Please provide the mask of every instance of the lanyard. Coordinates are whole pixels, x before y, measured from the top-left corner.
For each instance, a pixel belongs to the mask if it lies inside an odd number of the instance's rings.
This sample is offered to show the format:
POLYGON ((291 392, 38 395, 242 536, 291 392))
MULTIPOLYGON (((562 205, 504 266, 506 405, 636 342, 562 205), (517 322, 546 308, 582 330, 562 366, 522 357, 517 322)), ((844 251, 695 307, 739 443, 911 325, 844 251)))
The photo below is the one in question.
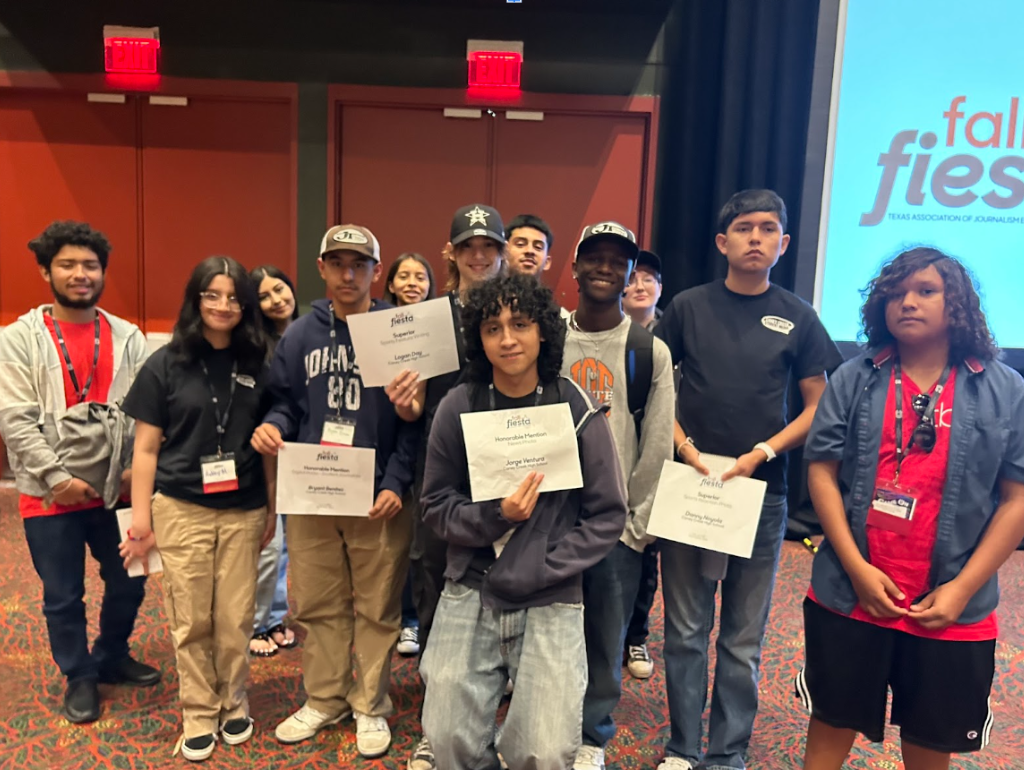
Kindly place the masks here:
MULTIPOLYGON (((341 415, 345 396, 347 392, 350 379, 354 371, 354 352, 350 346, 346 345, 347 360, 347 365, 342 376, 340 392, 337 393, 337 406, 336 413, 339 418, 341 415)), ((338 320, 331 305, 330 309, 332 321, 330 333, 332 356, 333 360, 337 362, 337 365, 340 370, 341 363, 339 347, 336 329, 338 320)))
MULTIPOLYGON (((902 373, 900 360, 897 358, 894 363, 895 397, 895 438, 896 464, 895 481, 898 481, 902 462, 915 440, 913 432, 904 448, 902 440, 903 402, 902 373)), ((933 426, 935 409, 950 375, 951 365, 947 362, 933 391, 929 397, 929 401, 920 419, 920 425, 933 426)))
MULTIPOLYGON (((496 408, 496 404, 494 392, 495 390, 493 383, 489 384, 488 397, 489 395, 489 409, 493 412, 496 408)), ((538 406, 540 403, 541 397, 543 390, 543 385, 538 384, 533 406, 538 406)))
POLYGON ((84 402, 91 387, 99 359, 100 351, 101 333, 99 315, 97 311, 94 323, 95 335, 93 363, 84 387, 80 389, 77 377, 59 324, 56 318, 51 314, 54 328, 64 360, 78 403, 84 402))
POLYGON ((215 412, 218 447, 217 452, 218 456, 223 456, 222 443, 228 422, 235 392, 237 376, 237 361, 233 362, 228 400, 224 413, 221 412, 219 401, 205 362, 200 358, 200 364, 211 392, 215 412))

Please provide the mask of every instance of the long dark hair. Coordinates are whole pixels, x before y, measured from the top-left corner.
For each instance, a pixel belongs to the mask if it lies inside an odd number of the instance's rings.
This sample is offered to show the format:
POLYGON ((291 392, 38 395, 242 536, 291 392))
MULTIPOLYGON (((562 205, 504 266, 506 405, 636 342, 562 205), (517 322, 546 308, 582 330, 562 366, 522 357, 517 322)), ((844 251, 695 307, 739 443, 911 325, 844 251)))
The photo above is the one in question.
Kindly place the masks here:
POLYGON ((414 252, 406 252, 399 255, 392 264, 387 273, 383 295, 384 301, 394 305, 398 305, 397 297, 390 287, 402 263, 408 260, 413 260, 423 267, 428 276, 429 284, 428 289, 423 301, 434 299, 436 295, 436 290, 434 274, 431 265, 421 254, 414 252))
POLYGON ((207 289, 214 278, 219 275, 224 275, 233 281, 237 298, 241 306, 241 319, 231 332, 231 349, 235 356, 240 371, 256 375, 262 367, 266 356, 266 342, 258 315, 262 315, 256 293, 244 267, 234 259, 224 256, 212 256, 202 261, 194 268, 185 288, 183 303, 168 348, 180 363, 191 365, 199 360, 204 343, 203 324, 200 309, 200 294, 207 289))
POLYGON ((489 384, 493 378, 493 367, 486 355, 482 342, 480 327, 485 320, 500 315, 503 305, 528 317, 538 324, 542 339, 537 362, 538 378, 544 386, 555 381, 559 375, 563 361, 566 327, 550 288, 540 283, 534 276, 510 273, 487 280, 470 290, 467 303, 462 312, 467 362, 467 380, 479 384, 489 384))
MULTIPOLYGON (((279 280, 286 284, 292 292, 294 307, 291 318, 292 322, 299 317, 298 301, 294 284, 287 274, 274 265, 261 265, 250 271, 249 277, 253 285, 253 289, 257 296, 257 303, 259 303, 259 286, 266 277, 279 280)), ((280 336, 277 330, 276 323, 264 313, 261 308, 260 313, 263 330, 268 339, 273 340, 280 336)))
POLYGON ((866 297, 861 309, 863 333, 868 348, 878 348, 895 342, 886 324, 885 315, 887 303, 896 293, 904 280, 918 271, 934 266, 942 278, 944 285, 943 295, 948 325, 950 356, 954 361, 971 357, 984 361, 996 360, 999 352, 987 323, 973 279, 965 267, 956 259, 933 247, 916 247, 900 254, 883 266, 880 272, 861 293, 866 297))

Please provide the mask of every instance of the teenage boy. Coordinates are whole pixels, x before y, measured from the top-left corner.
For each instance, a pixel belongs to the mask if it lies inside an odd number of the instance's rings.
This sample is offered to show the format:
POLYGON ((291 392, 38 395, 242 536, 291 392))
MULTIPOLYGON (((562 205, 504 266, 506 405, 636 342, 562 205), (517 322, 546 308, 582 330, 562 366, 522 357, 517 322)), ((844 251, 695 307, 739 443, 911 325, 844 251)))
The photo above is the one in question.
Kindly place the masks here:
POLYGON ((569 318, 562 374, 572 379, 596 401, 609 407, 608 418, 627 496, 629 514, 619 540, 607 556, 584 573, 585 632, 589 678, 583 710, 583 741, 573 765, 576 770, 599 770, 604 767, 604 748, 615 735, 616 725, 611 715, 620 698, 624 636, 640 585, 645 547, 654 541, 646 531, 658 480, 665 461, 672 458, 674 391, 671 357, 666 345, 631 320, 622 310, 622 297, 639 252, 633 232, 616 222, 603 222, 585 227, 576 250, 572 271, 579 287, 579 308, 569 318), (646 388, 638 402, 633 389, 646 388), (642 404, 637 414, 630 408, 633 402, 642 404), (645 383, 637 372, 647 367, 645 383))
POLYGON ((720 212, 716 245, 728 262, 727 278, 681 292, 672 300, 654 334, 667 343, 680 372, 675 443, 680 459, 706 474, 700 452, 737 458, 721 480, 742 476, 765 480, 767 487, 751 559, 732 557, 664 540, 660 541, 666 622, 665 659, 671 730, 661 770, 693 770, 702 760, 702 716, 707 698, 708 647, 715 611, 715 595, 721 583, 721 614, 707 751, 702 767, 711 770, 742 770, 757 710, 760 655, 786 520, 786 452, 804 443, 828 372, 841 363, 841 357, 810 304, 771 283, 768 275, 788 246, 785 203, 770 190, 748 190, 734 194, 720 212), (803 411, 787 424, 787 394, 795 378, 804 402, 803 411))
MULTIPOLYGON (((640 584, 627 627, 625 642, 625 661, 628 671, 634 678, 644 680, 653 676, 654 663, 647 647, 649 628, 649 614, 653 606, 658 584, 658 544, 654 541, 644 549, 640 584)), ((623 297, 622 306, 635 323, 652 332, 660 320, 663 312, 657 305, 662 295, 662 265, 660 257, 651 251, 640 250, 623 297)))
POLYGON ((510 271, 539 277, 541 273, 551 269, 549 253, 553 243, 553 234, 546 222, 533 214, 523 214, 515 217, 509 222, 506 229, 508 241, 507 248, 508 267, 510 271))
POLYGON ((444 590, 438 608, 432 639, 420 667, 427 686, 422 722, 441 769, 498 768, 498 752, 512 770, 565 770, 580 743, 580 716, 586 683, 582 573, 608 554, 623 530, 626 507, 613 438, 600 409, 575 384, 560 377, 565 329, 550 290, 528 276, 510 275, 486 283, 472 291, 464 313, 468 362, 467 379, 441 402, 430 435, 422 501, 424 518, 449 545, 444 590), (567 402, 576 425, 584 485, 580 489, 540 493, 543 475, 528 473, 517 490, 504 499, 472 503, 461 415, 473 411, 520 409, 567 402), (510 677, 517 683, 503 726, 496 736, 495 715, 510 677))
POLYGON ((390 747, 391 735, 386 718, 393 709, 388 693, 392 656, 400 630, 400 596, 406 573, 412 521, 401 513, 402 497, 411 483, 419 427, 399 418, 384 389, 363 387, 346 320, 351 315, 384 309, 390 306, 369 298, 370 288, 381 276, 379 243, 367 228, 341 224, 326 231, 317 265, 331 299, 313 301, 312 312, 295 321, 279 342, 273 359, 270 386, 274 405, 253 437, 253 445, 262 455, 276 455, 286 440, 375 448, 375 501, 366 518, 337 516, 292 516, 287 526, 297 620, 308 630, 303 652, 303 672, 307 701, 299 710, 277 726, 275 735, 282 743, 294 743, 310 738, 320 729, 355 714, 358 753, 364 757, 382 756, 390 747))
POLYGON ((663 313, 657 305, 662 295, 662 263, 659 255, 642 249, 638 254, 635 267, 624 293, 623 306, 634 322, 653 332, 663 313))
POLYGON ((804 604, 806 665, 796 686, 811 714, 804 765, 805 770, 840 770, 858 731, 877 743, 883 739, 888 689, 892 690, 891 722, 900 726, 903 758, 907 770, 946 770, 952 753, 977 751, 987 745, 994 720, 989 705, 997 630, 997 570, 1024 538, 1024 380, 1000 361, 971 279, 959 262, 933 248, 916 248, 898 255, 872 282, 861 312, 868 351, 840 367, 822 397, 805 450, 810 494, 827 538, 814 559, 811 589, 804 604))
POLYGON ((123 467, 131 449, 131 423, 115 405, 127 394, 149 351, 138 327, 99 308, 111 246, 105 236, 84 223, 59 220, 30 243, 42 277, 50 286, 55 302, 33 309, 0 332, 0 431, 20 495, 19 505, 32 562, 43 585, 43 607, 53 659, 67 681, 62 716, 74 723, 95 721, 101 714, 97 682, 156 685, 161 672, 129 657, 129 640, 144 592, 145 577, 129 578, 117 549, 121 540, 114 508, 121 496, 129 496, 131 471, 123 467), (99 565, 104 587, 98 634, 90 654, 84 594, 86 545, 99 565))

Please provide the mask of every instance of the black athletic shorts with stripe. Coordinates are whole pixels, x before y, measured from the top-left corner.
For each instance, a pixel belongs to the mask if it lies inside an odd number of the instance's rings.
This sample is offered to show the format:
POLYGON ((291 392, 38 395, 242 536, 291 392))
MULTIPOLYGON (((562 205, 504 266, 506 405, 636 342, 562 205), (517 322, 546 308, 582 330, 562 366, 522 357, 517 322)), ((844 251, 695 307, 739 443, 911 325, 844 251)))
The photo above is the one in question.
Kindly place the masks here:
POLYGON ((814 718, 833 727, 855 730, 874 742, 883 741, 888 690, 892 690, 891 724, 900 726, 901 740, 943 753, 977 752, 988 743, 992 725, 989 697, 994 671, 995 640, 972 642, 927 639, 853 619, 831 611, 806 598, 804 602, 806 664, 796 679, 796 693, 814 718))

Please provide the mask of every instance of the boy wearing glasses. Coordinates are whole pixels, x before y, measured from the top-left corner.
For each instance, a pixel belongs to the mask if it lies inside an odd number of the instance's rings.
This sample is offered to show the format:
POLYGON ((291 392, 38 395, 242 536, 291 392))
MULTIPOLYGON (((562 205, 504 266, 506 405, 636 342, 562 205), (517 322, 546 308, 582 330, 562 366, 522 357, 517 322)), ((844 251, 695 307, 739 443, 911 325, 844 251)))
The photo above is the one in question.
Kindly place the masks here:
POLYGON ((624 310, 630 315, 632 321, 653 332, 662 315, 662 311, 657 305, 662 295, 662 263, 659 255, 642 249, 638 254, 634 270, 627 284, 622 302, 624 310))
POLYGON ((1024 380, 1000 361, 971 279, 960 263, 934 248, 916 248, 896 256, 871 283, 861 312, 868 351, 838 369, 821 399, 805 449, 810 493, 827 538, 814 560, 811 588, 804 604, 806 664, 795 685, 810 714, 804 770, 840 770, 858 731, 877 743, 883 739, 887 691, 892 690, 891 723, 900 725, 903 759, 908 770, 947 769, 951 753, 976 751, 988 744, 993 722, 989 704, 997 630, 997 570, 1024 538, 1024 380))

